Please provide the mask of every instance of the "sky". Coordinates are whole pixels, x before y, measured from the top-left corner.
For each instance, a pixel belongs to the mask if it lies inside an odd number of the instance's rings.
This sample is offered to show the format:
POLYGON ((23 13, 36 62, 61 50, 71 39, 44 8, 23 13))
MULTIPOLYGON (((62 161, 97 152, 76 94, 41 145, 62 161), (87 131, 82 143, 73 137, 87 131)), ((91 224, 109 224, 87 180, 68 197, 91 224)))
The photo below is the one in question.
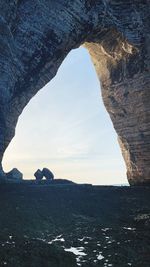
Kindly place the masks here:
POLYGON ((25 108, 19 119, 16 130, 16 135, 7 149, 4 156, 3 165, 6 172, 16 167, 23 173, 25 179, 33 179, 35 171, 39 168, 47 167, 53 172, 56 178, 62 178, 69 179, 78 183, 90 183, 100 185, 107 184, 122 184, 127 183, 125 166, 117 140, 117 136, 114 129, 109 116, 105 109, 102 100, 99 81, 89 55, 85 48, 81 47, 70 52, 59 69, 55 78, 37 93, 25 108))

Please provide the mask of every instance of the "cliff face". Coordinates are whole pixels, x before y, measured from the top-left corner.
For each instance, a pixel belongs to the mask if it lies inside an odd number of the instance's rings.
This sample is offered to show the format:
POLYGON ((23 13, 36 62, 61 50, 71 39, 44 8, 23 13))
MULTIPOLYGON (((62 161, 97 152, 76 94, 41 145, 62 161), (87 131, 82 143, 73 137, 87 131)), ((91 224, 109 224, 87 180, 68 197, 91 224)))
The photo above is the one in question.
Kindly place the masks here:
POLYGON ((148 0, 142 1, 137 0, 131 1, 105 0, 101 1, 97 0, 77 0, 73 1, 69 0, 35 0, 31 1, 27 0, 1 0, 0 3, 0 162, 2 162, 4 152, 14 135, 17 121, 20 114, 31 98, 48 82, 55 76, 60 65, 71 49, 78 47, 83 44, 87 47, 91 56, 101 83, 103 100, 107 110, 109 113, 118 135, 119 142, 127 168, 127 174, 130 184, 150 184, 150 90, 149 86, 150 80, 149 71, 149 52, 148 47, 150 39, 149 30, 149 19, 150 13, 148 0))

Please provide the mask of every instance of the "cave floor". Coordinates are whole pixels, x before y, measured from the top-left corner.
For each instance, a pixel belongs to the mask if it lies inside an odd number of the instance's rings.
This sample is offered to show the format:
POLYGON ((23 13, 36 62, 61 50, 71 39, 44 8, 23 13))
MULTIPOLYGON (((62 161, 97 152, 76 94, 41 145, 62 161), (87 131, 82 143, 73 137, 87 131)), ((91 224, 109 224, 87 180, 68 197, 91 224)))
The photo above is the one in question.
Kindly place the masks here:
POLYGON ((96 267, 100 266, 109 267, 123 267, 127 266, 142 267, 150 267, 150 187, 126 187, 104 186, 76 185, 57 185, 53 186, 45 185, 15 184, 0 184, 0 267, 4 266, 13 267, 73 267, 77 266, 88 267, 96 267))

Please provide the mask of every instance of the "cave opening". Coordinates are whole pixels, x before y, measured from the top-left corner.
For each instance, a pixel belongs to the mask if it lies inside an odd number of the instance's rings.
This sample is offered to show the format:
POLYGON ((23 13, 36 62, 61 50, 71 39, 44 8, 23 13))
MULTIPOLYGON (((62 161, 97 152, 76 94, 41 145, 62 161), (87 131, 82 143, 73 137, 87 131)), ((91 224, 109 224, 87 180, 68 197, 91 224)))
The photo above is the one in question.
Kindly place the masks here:
POLYGON ((127 180, 125 172, 125 167, 119 147, 116 134, 108 114, 106 111, 100 96, 100 84, 88 52, 85 48, 81 47, 71 51, 64 61, 54 79, 41 90, 36 95, 25 108, 19 119, 16 130, 16 135, 7 149, 4 156, 3 165, 6 172, 15 166, 24 173, 24 179, 31 179, 35 171, 39 168, 46 166, 52 170, 58 178, 69 178, 78 183, 109 184, 126 184, 127 180))

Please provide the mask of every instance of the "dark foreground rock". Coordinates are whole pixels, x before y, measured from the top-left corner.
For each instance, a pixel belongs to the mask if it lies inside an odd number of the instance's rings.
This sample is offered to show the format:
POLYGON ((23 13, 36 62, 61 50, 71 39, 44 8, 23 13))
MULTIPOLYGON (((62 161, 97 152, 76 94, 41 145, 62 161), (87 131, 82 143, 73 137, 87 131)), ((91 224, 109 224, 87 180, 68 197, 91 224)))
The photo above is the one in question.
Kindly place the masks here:
POLYGON ((125 267, 129 266, 136 267, 150 267, 150 189, 147 187, 112 187, 77 185, 65 185, 60 186, 24 184, 0 185, 0 267, 8 266, 9 267, 72 267, 76 266, 89 267, 125 267))
POLYGON ((67 266, 76 267, 76 261, 72 254, 66 252, 62 249, 58 247, 51 245, 51 246, 39 240, 28 240, 27 238, 15 239, 14 237, 12 242, 11 240, 6 242, 3 239, 3 244, 1 241, 2 250, 2 252, 0 247, 0 256, 1 264, 0 266, 4 266, 25 267, 29 266, 32 267, 44 267, 48 266, 57 267, 65 267, 67 266), (4 246, 2 245, 5 244, 4 246))

